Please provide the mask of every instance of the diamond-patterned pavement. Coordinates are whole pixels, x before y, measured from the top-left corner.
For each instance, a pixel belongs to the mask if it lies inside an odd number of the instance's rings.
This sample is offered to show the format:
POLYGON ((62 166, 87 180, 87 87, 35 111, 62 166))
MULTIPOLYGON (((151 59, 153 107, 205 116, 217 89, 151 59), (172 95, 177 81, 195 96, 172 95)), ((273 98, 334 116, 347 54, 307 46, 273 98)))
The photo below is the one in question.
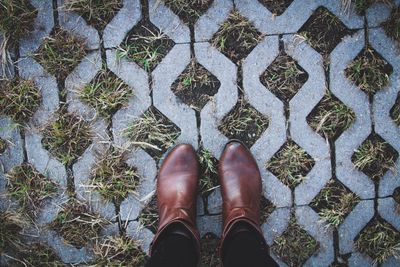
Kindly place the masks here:
POLYGON ((400 58, 398 33, 389 23, 398 21, 399 2, 362 5, 357 1, 323 0, 202 0, 197 1, 169 0, 80 1, 76 0, 20 0, 37 10, 25 17, 37 16, 22 40, 15 40, 0 29, 0 46, 6 51, 0 62, 0 105, 0 224, 13 226, 10 233, 27 248, 21 253, 11 244, 0 256, 0 265, 42 266, 46 262, 80 265, 112 265, 111 258, 104 258, 104 245, 114 246, 106 253, 117 253, 115 265, 137 255, 136 266, 142 266, 158 224, 155 188, 157 171, 165 155, 176 144, 191 143, 198 152, 202 172, 197 205, 198 223, 203 251, 201 266, 220 266, 217 249, 221 230, 221 198, 217 172, 218 160, 228 139, 240 139, 250 148, 259 164, 263 181, 263 195, 261 205, 261 225, 273 257, 282 266, 399 266, 398 252, 400 223, 400 91, 400 58), (17 212, 28 216, 32 222, 20 221, 17 212), (34 88, 34 102, 30 101, 29 88, 34 88), (14 81, 28 81, 19 86, 14 81), (120 153, 106 154, 115 149, 120 153), (132 249, 124 250, 126 243, 132 249))

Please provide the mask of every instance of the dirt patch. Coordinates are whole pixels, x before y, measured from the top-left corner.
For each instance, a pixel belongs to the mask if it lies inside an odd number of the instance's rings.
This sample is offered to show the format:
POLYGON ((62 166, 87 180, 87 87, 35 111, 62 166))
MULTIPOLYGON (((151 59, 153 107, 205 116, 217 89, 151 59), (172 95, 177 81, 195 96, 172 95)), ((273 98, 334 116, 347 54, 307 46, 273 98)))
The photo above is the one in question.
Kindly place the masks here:
POLYGON ((293 1, 294 0, 259 0, 259 2, 265 6, 270 12, 277 16, 279 16, 283 14, 286 9, 290 6, 293 1))
POLYGON ((143 115, 128 126, 125 130, 125 134, 130 140, 133 145, 140 147, 146 151, 151 156, 158 161, 167 150, 174 145, 176 140, 180 134, 180 129, 154 107, 152 107, 147 111, 143 115))
POLYGON ((331 226, 336 228, 343 222, 346 217, 360 200, 358 196, 353 193, 337 180, 332 178, 327 184, 310 204, 310 205, 319 215, 322 218, 331 226))
POLYGON ((14 167, 6 176, 8 183, 8 192, 10 196, 16 198, 19 202, 23 211, 27 213, 34 218, 36 218, 38 209, 40 208, 44 200, 51 198, 55 196, 57 192, 57 184, 53 181, 38 172, 32 165, 24 162, 21 166, 14 167))
POLYGON ((140 181, 140 178, 137 172, 136 168, 130 166, 125 162, 126 158, 125 151, 119 151, 116 149, 110 149, 107 153, 96 165, 92 171, 92 185, 94 189, 101 193, 106 199, 114 201, 114 203, 121 203, 126 198, 128 194, 135 191, 140 181))
POLYGON ((261 113, 251 106, 247 101, 242 98, 240 98, 235 106, 222 120, 218 128, 219 132, 220 131, 230 139, 239 139, 249 147, 251 147, 257 140, 267 128, 269 123, 267 118, 261 113))
POLYGON ((264 36, 253 26, 251 22, 241 15, 238 11, 234 10, 229 16, 227 20, 220 26, 219 30, 215 33, 210 42, 220 51, 229 58, 237 64, 249 54, 258 43, 262 40, 264 36))
POLYGON ((398 93, 395 103, 390 112, 390 115, 391 117, 398 126, 400 126, 400 93, 398 93))
POLYGON ((292 190, 305 179, 307 174, 313 167, 315 163, 313 159, 304 149, 298 146, 294 141, 290 140, 285 143, 273 157, 265 164, 265 168, 271 172, 280 180, 286 185, 292 189, 292 190))
POLYGON ((200 174, 199 189, 200 193, 203 197, 207 197, 215 188, 219 186, 218 171, 217 172, 218 160, 212 156, 211 152, 203 148, 201 148, 198 153, 198 157, 200 165, 200 174))
POLYGON ((348 129, 355 119, 355 115, 353 111, 345 105, 338 99, 328 90, 325 95, 315 108, 311 112, 307 117, 307 121, 310 126, 318 133, 322 136, 331 140, 336 140, 344 131, 348 129))
POLYGON ((354 246, 361 252, 369 256, 373 259, 374 263, 379 264, 383 263, 385 260, 391 256, 395 256, 396 257, 400 256, 398 248, 399 247, 400 233, 390 224, 379 217, 373 218, 355 239, 354 246))
POLYGON ((222 263, 218 254, 218 247, 220 242, 220 238, 219 238, 215 235, 211 233, 207 233, 202 237, 200 241, 201 247, 201 254, 200 258, 199 267, 222 267, 222 263))
POLYGON ((183 102, 195 110, 200 111, 212 98, 218 91, 220 84, 219 80, 215 76, 202 66, 194 60, 192 61, 185 70, 172 85, 171 89, 177 96, 183 102))
POLYGON ((273 93, 280 99, 286 103, 288 103, 294 95, 295 95, 308 79, 308 75, 306 71, 300 66, 289 56, 282 51, 278 56, 269 66, 264 73, 260 76, 260 80, 263 85, 273 93))
POLYGON ((194 24, 198 19, 198 18, 206 12, 213 2, 213 0, 193 0, 189 1, 185 0, 164 0, 165 4, 175 13, 179 16, 182 21, 188 24, 194 24))
POLYGON ((93 250, 95 255, 95 259, 93 265, 98 266, 145 266, 147 259, 147 255, 143 251, 140 246, 138 242, 130 238, 126 237, 108 237, 102 241, 96 243, 93 250))
POLYGON ((69 75, 86 55, 86 46, 84 41, 72 35, 68 30, 59 27, 55 27, 49 36, 45 38, 42 44, 33 58, 40 63, 45 69, 49 73, 57 78, 57 81, 63 85, 66 77, 69 75))
POLYGON ((67 112, 66 108, 64 106, 58 113, 58 117, 56 121, 46 126, 42 131, 43 135, 42 143, 45 148, 63 164, 67 165, 71 165, 75 160, 79 158, 92 142, 92 134, 90 130, 90 125, 80 118, 73 114, 67 112))
POLYGON ((396 8, 394 8, 391 13, 391 15, 387 21, 383 23, 382 24, 387 36, 391 37, 393 40, 397 41, 400 46, 400 7, 396 8))
POLYGON ((273 203, 263 196, 261 197, 260 212, 260 220, 261 224, 265 223, 267 220, 267 219, 275 209, 276 208, 273 203))
POLYGON ((383 58, 372 48, 367 46, 368 47, 364 48, 345 70, 345 74, 348 79, 356 85, 362 90, 366 93, 371 96, 377 92, 385 87, 389 82, 389 76, 392 74, 393 70, 392 66, 383 58))
POLYGON ((127 35, 125 39, 117 50, 117 56, 119 59, 126 58, 135 62, 141 67, 147 71, 153 71, 155 68, 169 52, 175 44, 173 41, 159 29, 150 22, 143 19, 139 24, 134 27, 127 35))
POLYGON ((393 196, 393 198, 396 202, 396 213, 400 215, 400 187, 398 187, 394 190, 392 198, 393 196))
POLYGON ((327 9, 323 7, 319 7, 307 21, 299 30, 299 35, 306 39, 309 44, 318 52, 322 54, 326 64, 330 54, 333 50, 342 40, 345 36, 350 35, 354 33, 354 31, 350 30, 333 14, 327 9))
POLYGON ((41 101, 41 95, 39 90, 36 86, 32 80, 23 80, 18 78, 13 80, 0 80, 0 114, 4 115, 9 116, 16 122, 20 124, 24 124, 29 121, 29 120, 37 110, 39 108, 41 101))
POLYGON ((275 239, 273 244, 271 247, 272 252, 276 255, 287 264, 290 266, 302 266, 306 260, 316 252, 319 248, 319 243, 309 234, 297 224, 296 220, 293 216, 289 223, 288 227, 281 236, 275 239))
POLYGON ((102 69, 91 82, 80 91, 78 93, 83 101, 88 104, 92 107, 105 119, 110 120, 114 113, 120 109, 128 104, 128 100, 133 94, 131 88, 126 84, 117 76, 112 72, 106 69, 102 69))
POLYGON ((139 216, 139 222, 144 226, 155 234, 156 233, 159 221, 158 209, 157 204, 157 197, 153 196, 150 202, 144 208, 139 216))
POLYGON ((100 218, 99 215, 93 214, 89 211, 88 205, 81 203, 74 199, 72 199, 64 205, 59 212, 56 218, 50 225, 51 228, 56 231, 61 235, 65 242, 74 246, 78 248, 84 247, 89 242, 93 241, 98 238, 100 232, 103 227, 106 223, 106 221, 100 218))
POLYGON ((394 166, 396 161, 398 157, 398 152, 394 148, 378 135, 373 132, 361 145, 355 152, 352 156, 352 161, 357 169, 363 172, 368 176, 376 183, 378 183, 381 177, 389 170, 395 172, 394 166))
POLYGON ((122 8, 123 4, 123 0, 115 0, 111 1, 105 0, 92 0, 88 1, 76 0, 66 0, 65 7, 67 11, 75 12, 82 16, 89 24, 97 29, 97 30, 102 32, 107 24, 111 21, 118 11, 122 8))

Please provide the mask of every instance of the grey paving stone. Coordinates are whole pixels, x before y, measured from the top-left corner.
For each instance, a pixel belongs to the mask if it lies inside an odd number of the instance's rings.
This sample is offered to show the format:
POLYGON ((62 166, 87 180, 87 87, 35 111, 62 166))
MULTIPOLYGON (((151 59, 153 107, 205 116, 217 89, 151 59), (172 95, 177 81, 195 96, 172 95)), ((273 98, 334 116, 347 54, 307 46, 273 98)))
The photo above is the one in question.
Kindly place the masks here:
POLYGON ((34 30, 30 33, 24 38, 20 42, 19 53, 21 57, 26 57, 33 53, 38 49, 42 42, 43 38, 49 35, 54 26, 53 7, 53 1, 49 0, 30 0, 31 4, 37 9, 38 13, 34 23, 34 30))
POLYGON ((286 229, 289 223, 291 213, 290 208, 277 208, 269 215, 265 223, 262 224, 261 228, 263 232, 265 238, 268 245, 272 246, 274 241, 277 237, 281 236, 286 229))
POLYGON ((207 201, 207 209, 210 214, 218 214, 222 213, 222 200, 221 191, 220 187, 218 187, 208 196, 207 201))
POLYGON ((109 24, 105 28, 103 34, 103 44, 106 49, 110 48, 114 48, 120 45, 124 39, 126 35, 138 22, 141 18, 141 7, 140 0, 124 0, 123 6, 109 24))
POLYGON ((389 17, 391 12, 391 8, 389 5, 382 3, 374 3, 372 6, 367 9, 366 13, 366 17, 368 25, 368 27, 379 27, 382 22, 386 21, 389 17))
POLYGON ((154 235, 151 231, 146 228, 143 227, 140 223, 136 221, 131 221, 127 226, 126 231, 126 235, 138 241, 141 246, 142 250, 146 253, 149 254, 150 246, 152 241, 154 237, 154 235))
POLYGON ((389 198, 378 199, 378 211, 382 218, 388 222, 392 225, 399 231, 400 231, 400 215, 398 212, 398 206, 399 204, 391 197, 387 197, 389 198))
POLYGON ((212 233, 217 236, 220 237, 222 233, 222 215, 206 215, 204 216, 198 216, 197 219, 197 227, 201 237, 208 233, 212 233))
POLYGON ((373 198, 375 195, 374 185, 371 179, 366 175, 360 171, 356 170, 351 160, 354 151, 358 148, 371 132, 371 120, 370 116, 371 112, 369 106, 368 96, 346 78, 344 74, 345 69, 364 47, 364 34, 362 30, 350 37, 348 37, 335 48, 331 54, 330 81, 330 88, 333 94, 347 106, 353 110, 356 116, 355 122, 335 141, 336 153, 336 174, 338 179, 352 191, 363 199, 373 198))

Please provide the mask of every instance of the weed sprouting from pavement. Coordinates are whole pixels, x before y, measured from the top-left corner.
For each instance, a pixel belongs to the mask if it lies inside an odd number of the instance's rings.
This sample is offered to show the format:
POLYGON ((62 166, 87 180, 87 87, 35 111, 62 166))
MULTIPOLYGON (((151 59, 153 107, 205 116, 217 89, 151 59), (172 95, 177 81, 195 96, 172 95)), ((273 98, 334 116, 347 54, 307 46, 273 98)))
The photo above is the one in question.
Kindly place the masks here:
POLYGON ((209 193, 218 186, 217 169, 217 161, 208 150, 202 148, 199 153, 200 172, 201 174, 199 184, 199 188, 200 192, 202 195, 206 195, 209 193))
POLYGON ((29 120, 39 107, 41 100, 41 96, 40 92, 32 80, 22 80, 18 78, 13 80, 6 80, 0 81, 0 114, 4 115, 9 116, 16 122, 20 124, 24 124, 29 120))
POLYGON ((157 227, 159 220, 158 210, 157 205, 157 200, 156 196, 153 196, 153 197, 149 203, 144 208, 139 216, 139 222, 144 226, 149 229, 154 233, 156 232, 157 227))
POLYGON ((261 224, 265 223, 269 215, 274 211, 275 207, 273 203, 263 196, 261 197, 260 210, 260 220, 261 224))

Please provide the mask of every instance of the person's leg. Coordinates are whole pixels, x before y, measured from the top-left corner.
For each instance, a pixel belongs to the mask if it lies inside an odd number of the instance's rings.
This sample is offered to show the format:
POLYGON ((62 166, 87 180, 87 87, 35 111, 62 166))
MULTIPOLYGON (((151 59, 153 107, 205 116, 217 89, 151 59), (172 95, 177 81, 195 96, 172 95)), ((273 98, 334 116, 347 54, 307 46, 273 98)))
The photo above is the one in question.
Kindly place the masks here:
POLYGON ((194 149, 189 145, 177 145, 165 158, 159 171, 157 178, 157 197, 159 220, 157 232, 151 244, 150 253, 151 258, 148 266, 156 267, 160 266, 167 267, 195 267, 199 256, 200 245, 199 244, 199 235, 196 226, 196 200, 199 174, 199 166, 194 149))

